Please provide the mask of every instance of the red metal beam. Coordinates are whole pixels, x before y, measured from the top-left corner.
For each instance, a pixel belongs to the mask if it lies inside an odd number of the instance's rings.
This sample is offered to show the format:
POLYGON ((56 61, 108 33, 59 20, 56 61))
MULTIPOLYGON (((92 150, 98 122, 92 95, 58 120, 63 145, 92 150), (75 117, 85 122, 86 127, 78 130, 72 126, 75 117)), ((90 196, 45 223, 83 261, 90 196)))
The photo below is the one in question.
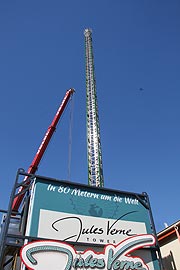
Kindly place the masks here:
MULTIPOLYGON (((61 104, 55 115, 55 116, 51 124, 47 130, 45 135, 40 146, 39 147, 37 152, 27 172, 29 174, 35 174, 38 168, 38 166, 49 143, 53 134, 55 130, 59 120, 69 100, 71 96, 74 92, 74 89, 70 88, 72 89, 67 90, 67 91, 61 104)), ((24 197, 24 193, 16 197, 15 198, 13 202, 12 209, 12 211, 18 211, 19 208, 22 201, 24 197)), ((21 186, 18 191, 18 193, 22 192, 25 188, 26 187, 21 186)), ((28 178, 26 177, 25 177, 24 181, 28 178)))

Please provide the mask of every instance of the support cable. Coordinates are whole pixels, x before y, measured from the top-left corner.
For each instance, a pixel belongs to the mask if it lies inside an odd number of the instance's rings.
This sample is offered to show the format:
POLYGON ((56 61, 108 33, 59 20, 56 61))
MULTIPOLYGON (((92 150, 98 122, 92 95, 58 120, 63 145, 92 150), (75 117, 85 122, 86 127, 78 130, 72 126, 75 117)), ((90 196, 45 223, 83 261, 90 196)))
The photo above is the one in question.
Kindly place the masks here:
POLYGON ((71 166, 72 150, 72 133, 73 119, 74 105, 74 101, 73 96, 71 96, 70 101, 70 113, 69 128, 69 137, 68 152, 68 180, 70 180, 71 176, 71 166))

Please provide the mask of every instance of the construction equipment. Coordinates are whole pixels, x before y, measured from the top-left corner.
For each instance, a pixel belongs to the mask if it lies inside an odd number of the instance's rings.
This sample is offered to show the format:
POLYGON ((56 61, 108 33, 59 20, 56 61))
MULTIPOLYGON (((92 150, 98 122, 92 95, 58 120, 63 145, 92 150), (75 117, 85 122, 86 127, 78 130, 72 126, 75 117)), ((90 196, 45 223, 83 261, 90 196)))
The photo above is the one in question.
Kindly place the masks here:
MULTIPOLYGON (((47 147, 55 130, 59 120, 70 98, 74 92, 74 89, 70 88, 72 89, 67 90, 67 91, 61 104, 57 111, 53 120, 51 124, 47 130, 40 146, 39 147, 37 152, 27 172, 29 174, 35 174, 38 168, 38 166, 47 147)), ((19 208, 24 197, 24 195, 23 191, 24 187, 22 186, 21 186, 18 193, 19 193, 19 195, 15 197, 12 207, 12 211, 18 211, 19 208)), ((25 180, 28 178, 26 177, 23 179, 25 180)), ((27 182, 26 185, 28 184, 27 182)))
POLYGON ((87 127, 87 141, 88 163, 88 181, 89 185, 93 186, 102 187, 104 186, 103 171, 102 160, 102 156, 100 136, 100 129, 99 122, 98 109, 96 89, 96 84, 95 75, 94 62, 92 42, 92 29, 85 29, 84 33, 85 37, 85 44, 86 66, 86 101, 87 107, 86 111, 87 127))

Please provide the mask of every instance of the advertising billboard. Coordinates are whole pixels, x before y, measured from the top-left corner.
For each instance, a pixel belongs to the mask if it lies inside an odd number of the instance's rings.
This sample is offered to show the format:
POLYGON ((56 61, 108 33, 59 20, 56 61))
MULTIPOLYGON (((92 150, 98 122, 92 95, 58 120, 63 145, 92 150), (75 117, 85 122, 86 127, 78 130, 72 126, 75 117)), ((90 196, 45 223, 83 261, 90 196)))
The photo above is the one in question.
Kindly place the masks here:
POLYGON ((54 270, 58 269, 60 270, 83 269, 96 270, 100 269, 105 270, 123 270, 127 269, 132 270, 149 270, 148 266, 141 257, 137 256, 135 257, 130 255, 134 250, 155 244, 155 238, 151 235, 139 235, 127 239, 120 243, 116 246, 110 244, 106 246, 102 252, 97 253, 89 249, 84 252, 80 254, 71 246, 65 243, 61 243, 54 241, 39 241, 30 243, 24 246, 21 250, 21 258, 24 264, 28 269, 41 270, 54 270))
MULTIPOLYGON (((116 246, 126 240, 139 235, 153 235, 152 224, 150 218, 150 211, 146 194, 139 194, 114 190, 102 188, 98 188, 69 182, 45 178, 37 177, 34 183, 32 190, 28 218, 26 235, 46 239, 85 245, 90 247, 100 245, 112 245, 116 246)), ((147 248, 145 254, 148 259, 152 269, 155 269, 153 265, 156 264, 157 258, 152 254, 152 250, 147 252, 147 248), (153 255, 154 259, 152 260, 153 255)))

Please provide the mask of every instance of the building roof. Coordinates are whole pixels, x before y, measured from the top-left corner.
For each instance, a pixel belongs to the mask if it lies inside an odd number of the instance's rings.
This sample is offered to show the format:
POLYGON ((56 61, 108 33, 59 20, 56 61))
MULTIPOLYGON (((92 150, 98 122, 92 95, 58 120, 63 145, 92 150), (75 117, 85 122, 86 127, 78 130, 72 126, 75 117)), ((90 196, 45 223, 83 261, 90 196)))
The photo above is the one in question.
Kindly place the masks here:
POLYGON ((179 231, 180 227, 180 220, 167 227, 161 231, 157 234, 158 240, 159 242, 163 240, 165 240, 170 237, 175 236, 180 239, 179 231))

